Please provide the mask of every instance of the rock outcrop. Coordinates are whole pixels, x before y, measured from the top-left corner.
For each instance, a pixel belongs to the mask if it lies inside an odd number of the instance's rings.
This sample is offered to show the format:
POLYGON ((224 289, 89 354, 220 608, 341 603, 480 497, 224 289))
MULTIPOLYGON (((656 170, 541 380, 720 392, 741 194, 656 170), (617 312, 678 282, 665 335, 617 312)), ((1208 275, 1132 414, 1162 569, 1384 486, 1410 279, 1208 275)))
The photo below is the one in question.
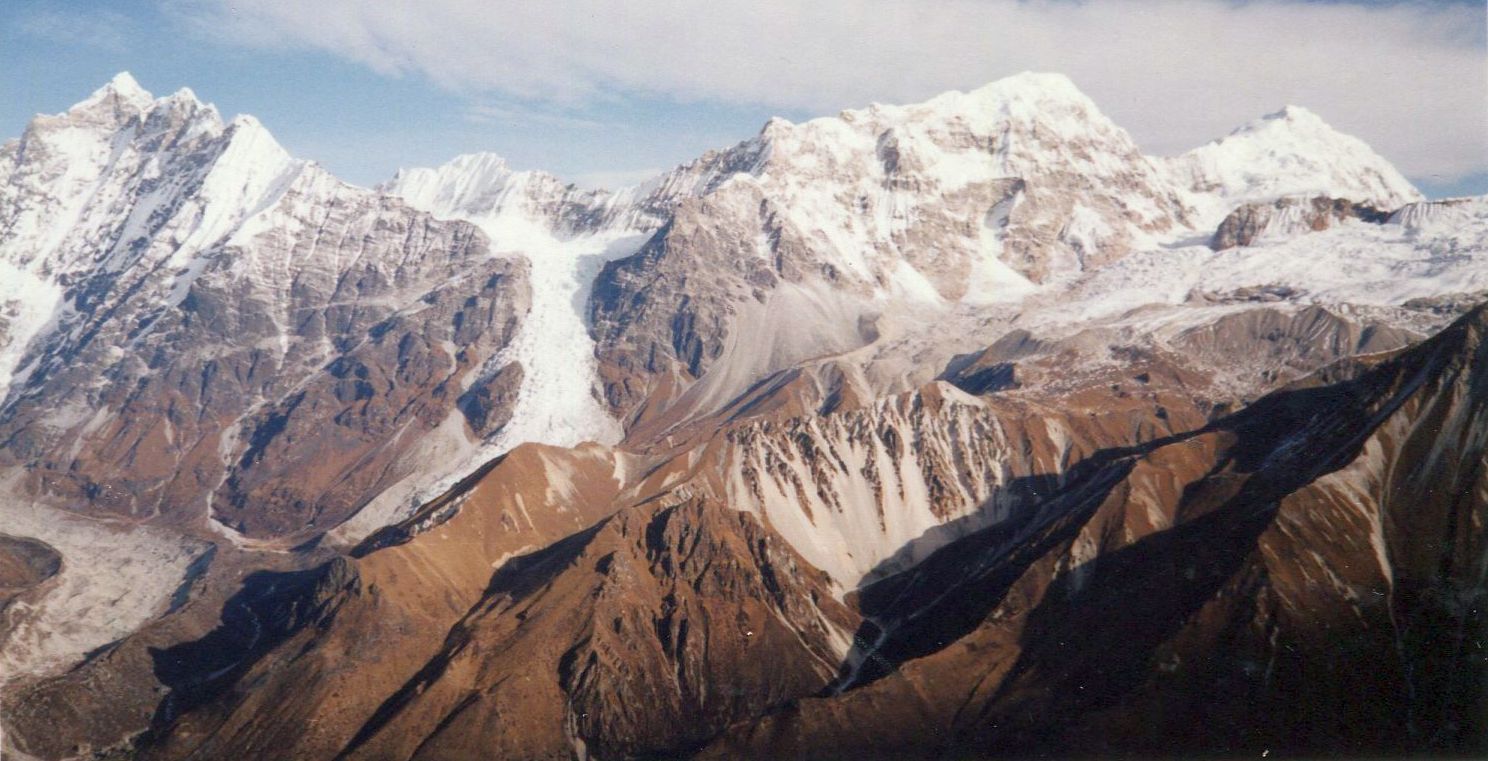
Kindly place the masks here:
POLYGON ((1219 250, 1248 245, 1265 235, 1288 236, 1323 230, 1345 220, 1354 219, 1369 223, 1379 224, 1389 220, 1390 213, 1370 207, 1359 205, 1347 200, 1318 197, 1309 199, 1289 197, 1267 203, 1248 203, 1231 212, 1219 226, 1209 244, 1212 249, 1219 250))

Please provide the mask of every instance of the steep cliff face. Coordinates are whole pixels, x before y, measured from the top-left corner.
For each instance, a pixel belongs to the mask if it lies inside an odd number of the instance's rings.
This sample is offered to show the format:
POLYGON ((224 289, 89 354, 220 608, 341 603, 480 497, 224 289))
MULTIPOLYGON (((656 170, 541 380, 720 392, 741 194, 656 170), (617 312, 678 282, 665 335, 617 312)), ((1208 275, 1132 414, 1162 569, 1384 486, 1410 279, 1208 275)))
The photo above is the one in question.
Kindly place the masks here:
POLYGON ((875 340, 869 323, 888 303, 1003 302, 1025 295, 1038 282, 1069 276, 1117 257, 1137 243, 1180 227, 1187 207, 1125 133, 1062 77, 1024 74, 970 93, 951 93, 913 107, 880 106, 796 125, 773 119, 754 140, 680 170, 660 187, 685 189, 702 197, 681 200, 668 225, 637 256, 608 265, 597 283, 592 309, 610 404, 633 416, 642 398, 654 410, 731 351, 771 354, 765 373, 819 355, 853 350, 875 340), (809 341, 772 320, 772 314, 802 314, 837 327, 809 341))
POLYGON ((0 253, 21 306, 6 327, 7 386, 0 418, 1 461, 24 472, 23 492, 71 509, 138 520, 200 524, 202 516, 257 539, 298 538, 332 528, 375 499, 507 421, 513 404, 497 395, 486 394, 475 426, 455 412, 456 399, 522 372, 521 365, 498 360, 528 309, 530 276, 521 262, 492 256, 487 239, 468 224, 437 222, 394 200, 340 183, 313 165, 290 159, 251 118, 225 123, 187 91, 155 101, 126 78, 115 81, 64 115, 37 118, 23 138, 5 148, 3 190, 7 229, 0 253))

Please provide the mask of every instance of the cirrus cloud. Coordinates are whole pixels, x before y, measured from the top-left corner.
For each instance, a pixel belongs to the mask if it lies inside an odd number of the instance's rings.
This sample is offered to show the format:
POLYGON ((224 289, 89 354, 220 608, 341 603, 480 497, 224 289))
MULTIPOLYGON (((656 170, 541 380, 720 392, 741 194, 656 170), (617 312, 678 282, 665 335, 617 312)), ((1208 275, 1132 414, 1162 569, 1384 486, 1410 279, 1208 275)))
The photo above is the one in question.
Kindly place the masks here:
POLYGON ((1365 5, 1332 2, 1189 0, 820 0, 813 3, 657 0, 645 2, 484 2, 480 0, 347 0, 230 2, 226 0, 172 0, 167 7, 195 29, 239 45, 319 49, 391 75, 417 74, 476 100, 489 96, 562 106, 641 98, 720 102, 825 113, 874 101, 909 102, 1029 69, 1065 72, 1152 153, 1178 153, 1286 103, 1304 104, 1344 131, 1359 135, 1413 177, 1453 178, 1488 169, 1488 69, 1485 65, 1485 8, 1480 4, 1403 2, 1365 5))
POLYGON ((45 10, 22 16, 15 21, 15 27, 22 35, 75 47, 85 47, 116 53, 128 50, 129 34, 132 24, 126 16, 117 12, 104 9, 96 9, 90 12, 45 10))

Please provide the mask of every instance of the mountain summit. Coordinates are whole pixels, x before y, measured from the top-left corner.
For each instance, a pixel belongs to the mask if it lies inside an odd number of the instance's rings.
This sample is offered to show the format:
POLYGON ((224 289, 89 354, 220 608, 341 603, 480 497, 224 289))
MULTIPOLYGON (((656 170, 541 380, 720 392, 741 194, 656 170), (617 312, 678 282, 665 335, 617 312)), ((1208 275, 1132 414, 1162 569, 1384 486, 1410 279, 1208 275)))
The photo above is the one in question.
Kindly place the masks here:
POLYGON ((1179 181, 1188 183, 1197 193, 1211 195, 1207 207, 1223 214, 1241 203, 1272 199, 1283 196, 1324 196, 1368 204, 1386 210, 1425 199, 1397 170, 1360 140, 1338 132, 1312 112, 1298 106, 1290 106, 1239 127, 1229 135, 1172 160, 1170 166, 1179 181))

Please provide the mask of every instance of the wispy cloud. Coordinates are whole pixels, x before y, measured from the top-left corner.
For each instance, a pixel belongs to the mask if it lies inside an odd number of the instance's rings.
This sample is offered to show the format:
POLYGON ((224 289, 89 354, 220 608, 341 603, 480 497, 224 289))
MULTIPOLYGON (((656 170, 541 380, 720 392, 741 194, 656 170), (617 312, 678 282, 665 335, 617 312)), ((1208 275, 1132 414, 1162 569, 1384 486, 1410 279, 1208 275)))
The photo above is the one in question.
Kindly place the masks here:
POLYGON ((572 129, 597 129, 605 126, 604 122, 558 112, 512 104, 476 103, 466 111, 466 120, 480 124, 530 124, 550 126, 572 129))
POLYGON ((133 23, 129 18, 117 12, 106 10, 94 10, 87 12, 75 12, 48 10, 21 16, 15 23, 15 27, 22 35, 67 46, 78 46, 118 53, 128 50, 128 31, 133 23))
POLYGON ((169 0, 169 9, 205 33, 253 46, 297 46, 327 51, 388 74, 421 74, 454 91, 557 104, 587 104, 617 97, 664 97, 828 112, 873 101, 914 101, 949 88, 969 88, 1024 69, 1066 72, 1151 152, 1177 152, 1286 103, 1299 103, 1368 141, 1412 175, 1458 175, 1488 167, 1488 72, 1485 68, 1485 10, 1482 4, 1300 2, 1296 0, 818 0, 812 3, 749 0, 613 2, 571 0, 493 5, 483 0, 320 0, 312 4, 296 0, 169 0))

